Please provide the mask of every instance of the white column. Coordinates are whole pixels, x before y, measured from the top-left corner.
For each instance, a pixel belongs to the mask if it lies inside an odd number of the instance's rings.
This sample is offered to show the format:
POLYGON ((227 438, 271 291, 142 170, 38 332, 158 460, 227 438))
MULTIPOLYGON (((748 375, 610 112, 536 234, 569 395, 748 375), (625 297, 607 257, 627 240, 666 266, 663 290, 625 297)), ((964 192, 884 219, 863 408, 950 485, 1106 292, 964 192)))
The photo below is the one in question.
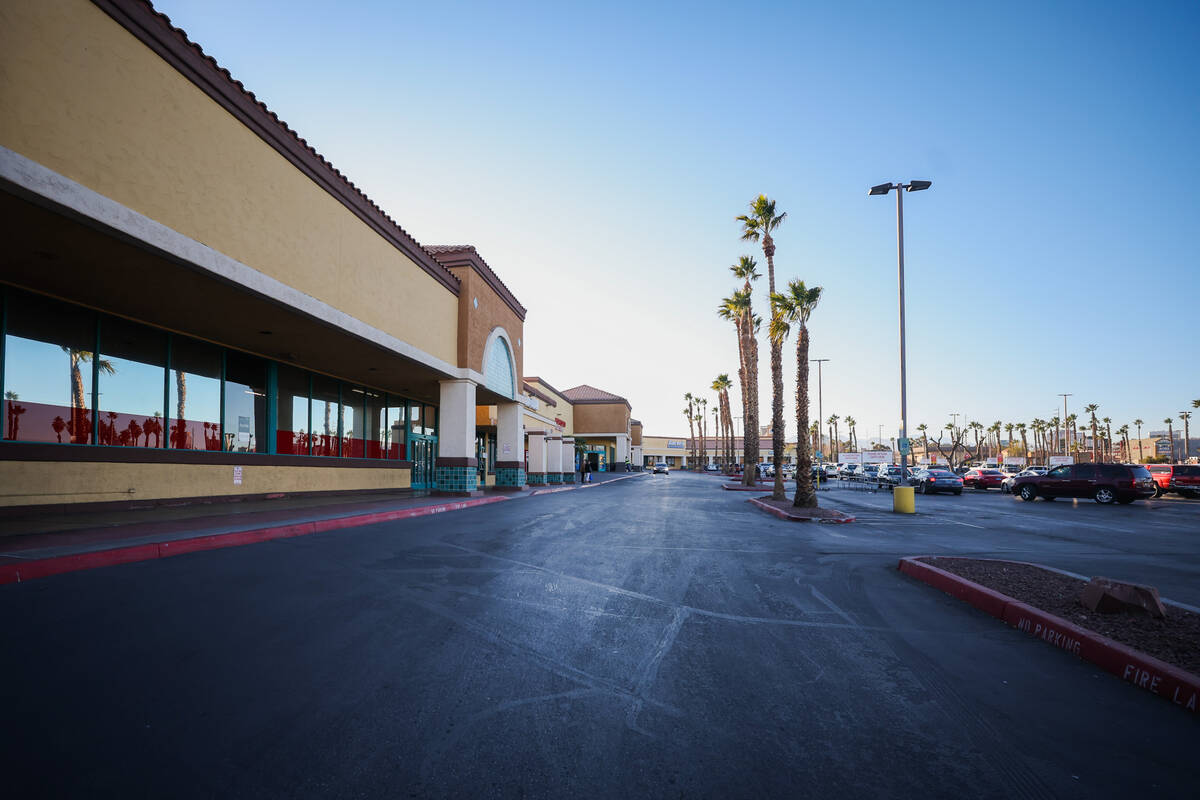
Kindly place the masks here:
POLYGON ((548 483, 558 484, 562 482, 563 463, 562 440, 562 435, 550 435, 546 437, 547 451, 547 463, 546 470, 548 483))
POLYGON ((497 405, 497 452, 495 456, 496 478, 496 488, 521 488, 525 483, 523 407, 517 403, 502 403, 497 405))
POLYGON ((544 485, 546 481, 547 463, 546 431, 529 431, 528 436, 528 455, 527 478, 529 485, 544 485))
POLYGON ((625 462, 629 460, 630 456, 630 445, 631 437, 623 434, 616 435, 616 455, 615 459, 616 463, 615 468, 623 470, 625 462))
POLYGON ((440 393, 438 435, 438 454, 435 464, 435 487, 440 492, 465 493, 474 492, 478 487, 477 460, 475 456, 476 385, 473 381, 461 379, 439 381, 440 393))
POLYGON ((575 475, 575 455, 574 438, 570 437, 564 436, 562 440, 562 471, 564 483, 574 483, 575 475))

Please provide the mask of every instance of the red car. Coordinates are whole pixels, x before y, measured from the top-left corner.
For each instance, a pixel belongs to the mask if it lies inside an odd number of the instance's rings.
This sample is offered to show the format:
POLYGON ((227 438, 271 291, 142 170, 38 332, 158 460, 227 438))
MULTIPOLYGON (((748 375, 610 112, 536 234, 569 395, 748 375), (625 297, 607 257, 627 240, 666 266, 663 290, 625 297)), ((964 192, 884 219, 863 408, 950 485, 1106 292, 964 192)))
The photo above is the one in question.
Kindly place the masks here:
POLYGON ((1003 480, 1008 476, 999 469, 970 469, 963 477, 963 486, 983 490, 991 488, 1002 489, 1003 480))

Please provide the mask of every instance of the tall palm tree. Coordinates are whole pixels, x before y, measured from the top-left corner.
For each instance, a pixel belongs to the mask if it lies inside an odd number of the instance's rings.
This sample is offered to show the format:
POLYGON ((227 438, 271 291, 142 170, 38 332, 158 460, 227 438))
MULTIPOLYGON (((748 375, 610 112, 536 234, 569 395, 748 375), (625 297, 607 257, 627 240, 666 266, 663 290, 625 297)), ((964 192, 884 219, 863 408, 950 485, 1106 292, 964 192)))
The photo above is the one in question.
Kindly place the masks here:
POLYGON ((1111 418, 1105 417, 1101 420, 1105 425, 1106 435, 1105 446, 1107 450, 1107 457, 1109 461, 1113 461, 1112 442, 1111 418))
POLYGON ((731 448, 732 443, 729 434, 729 429, 727 420, 730 415, 728 404, 728 390, 731 384, 728 374, 719 374, 713 382, 711 387, 718 395, 719 420, 718 431, 718 436, 721 440, 722 462, 724 471, 728 471, 731 448))
POLYGON ((839 415, 833 414, 827 419, 827 424, 832 427, 832 443, 833 453, 831 458, 835 463, 839 460, 840 454, 840 444, 838 432, 838 423, 840 419, 839 415))
POLYGON ((707 429, 707 399, 702 397, 697 400, 700 408, 699 414, 700 442, 700 458, 699 465, 700 469, 706 468, 708 462, 707 429))
POLYGON ((1185 427, 1183 445, 1183 456, 1182 461, 1186 462, 1190 454, 1190 427, 1189 423, 1191 412, 1185 411, 1181 411, 1178 416, 1184 423, 1185 427))
POLYGON ((1047 421, 1051 435, 1050 450, 1056 452, 1061 448, 1063 439, 1061 437, 1061 427, 1062 421, 1056 414, 1047 421))
POLYGON ((1065 423, 1066 427, 1068 443, 1068 452, 1078 452, 1078 440, 1077 415, 1073 413, 1066 417, 1065 423))
POLYGON ((929 456, 928 449, 928 428, 927 424, 922 423, 915 428, 921 434, 923 454, 927 460, 929 456))
POLYGON ((809 333, 806 324, 821 299, 822 287, 807 287, 802 280, 792 280, 783 293, 772 298, 779 312, 771 324, 770 335, 782 341, 787 335, 791 325, 798 325, 796 345, 797 371, 796 405, 797 421, 797 449, 796 488, 792 504, 796 507, 811 508, 819 505, 811 474, 812 454, 811 444, 802 433, 809 430, 809 333))
POLYGON ((1000 433, 1002 429, 1002 421, 996 420, 987 429, 989 434, 994 438, 995 444, 995 456, 998 463, 1000 463, 1001 455, 1000 433))
POLYGON ((1090 415, 1090 419, 1092 438, 1091 458, 1092 462, 1096 462, 1097 424, 1096 412, 1099 408, 1098 404, 1094 404, 1085 405, 1084 412, 1090 415))
POLYGON ((748 486, 753 484, 755 469, 751 466, 757 462, 757 349, 753 342, 752 332, 753 328, 750 292, 744 289, 735 292, 718 307, 718 315, 733 322, 738 334, 740 364, 738 374, 741 391, 743 418, 743 461, 745 468, 743 475, 743 483, 748 486), (752 448, 749 433, 753 428, 756 433, 755 442, 752 448))
POLYGON ((1134 420, 1134 424, 1137 429, 1137 437, 1139 445, 1139 463, 1144 463, 1144 458, 1141 431, 1142 426, 1146 423, 1141 419, 1139 418, 1134 420))
POLYGON ((1130 449, 1129 439, 1128 441, 1129 427, 1127 423, 1118 428, 1117 433, 1122 437, 1122 459, 1124 462, 1128 462, 1132 460, 1130 449))
POLYGON ((1011 448, 1013 443, 1013 436, 1014 428, 1016 427, 1014 423, 1009 422, 1005 426, 1007 437, 1008 447, 1011 448))
POLYGON ((689 392, 683 395, 687 405, 682 411, 689 424, 689 456, 694 466, 695 464, 697 455, 694 423, 695 419, 694 414, 694 396, 689 392))
MULTIPOLYGON (((738 216, 735 221, 742 223, 741 239, 748 241, 760 242, 768 264, 768 287, 770 302, 770 325, 775 325, 780 312, 775 304, 776 290, 773 258, 775 253, 775 245, 772 234, 786 219, 786 212, 777 213, 775 201, 769 199, 763 194, 750 203, 750 213, 738 216)), ((785 446, 785 435, 783 401, 782 342, 771 338, 770 343, 770 365, 772 381, 772 441, 773 459, 776 466, 773 493, 774 499, 783 499, 785 495, 781 468, 785 446)))
POLYGON ((1033 461, 1029 450, 1027 438, 1027 425, 1023 422, 1019 422, 1016 426, 1021 438, 1023 451, 1028 460, 1027 463, 1033 461))
POLYGON ((1169 416, 1163 420, 1168 427, 1168 437, 1170 445, 1170 452, 1171 462, 1175 464, 1176 456, 1173 435, 1173 427, 1172 429, 1173 420, 1169 416))
POLYGON ((848 446, 851 452, 855 452, 858 450, 855 430, 857 423, 853 417, 848 415, 844 421, 847 426, 848 432, 848 446))

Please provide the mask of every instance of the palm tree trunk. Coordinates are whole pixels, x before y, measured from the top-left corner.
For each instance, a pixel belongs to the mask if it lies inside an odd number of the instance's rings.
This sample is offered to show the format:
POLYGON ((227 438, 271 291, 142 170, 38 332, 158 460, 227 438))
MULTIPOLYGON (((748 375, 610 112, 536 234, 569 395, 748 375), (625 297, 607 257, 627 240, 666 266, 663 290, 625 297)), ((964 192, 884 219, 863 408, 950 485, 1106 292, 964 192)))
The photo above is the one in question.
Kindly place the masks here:
POLYGON ((797 463, 795 476, 796 488, 793 503, 794 507, 812 508, 819 505, 811 474, 812 454, 810 438, 807 434, 809 430, 808 414, 809 400, 808 393, 809 345, 806 325, 801 324, 798 332, 797 345, 797 387, 796 392, 797 414, 797 463))
POLYGON ((744 410, 745 418, 743 436, 745 467, 743 482, 747 487, 755 484, 758 476, 759 438, 758 416, 759 408, 758 374, 757 370, 758 358, 757 342, 753 332, 752 318, 745 321, 743 327, 747 357, 748 384, 747 388, 749 407, 744 410))

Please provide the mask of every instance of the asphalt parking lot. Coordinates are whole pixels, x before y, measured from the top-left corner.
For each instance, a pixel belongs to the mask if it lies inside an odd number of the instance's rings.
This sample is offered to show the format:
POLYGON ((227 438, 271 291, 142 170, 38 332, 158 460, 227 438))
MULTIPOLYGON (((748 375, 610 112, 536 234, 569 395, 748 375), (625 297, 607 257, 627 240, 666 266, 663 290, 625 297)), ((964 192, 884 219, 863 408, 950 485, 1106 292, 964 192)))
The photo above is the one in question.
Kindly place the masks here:
POLYGON ((1192 797, 1199 779, 1194 717, 896 572, 898 555, 965 552, 1049 561, 1065 569, 1136 570, 1159 581, 1166 596, 1194 603, 1197 504, 1159 503, 1116 508, 1022 503, 995 495, 918 499, 920 515, 899 520, 884 510, 890 495, 821 496, 860 515, 849 525, 797 524, 770 518, 708 477, 674 473, 398 522, 82 572, 0 587, 0 626, 5 636, 0 681, 7 736, 0 760, 12 796, 495 797, 1192 797))

